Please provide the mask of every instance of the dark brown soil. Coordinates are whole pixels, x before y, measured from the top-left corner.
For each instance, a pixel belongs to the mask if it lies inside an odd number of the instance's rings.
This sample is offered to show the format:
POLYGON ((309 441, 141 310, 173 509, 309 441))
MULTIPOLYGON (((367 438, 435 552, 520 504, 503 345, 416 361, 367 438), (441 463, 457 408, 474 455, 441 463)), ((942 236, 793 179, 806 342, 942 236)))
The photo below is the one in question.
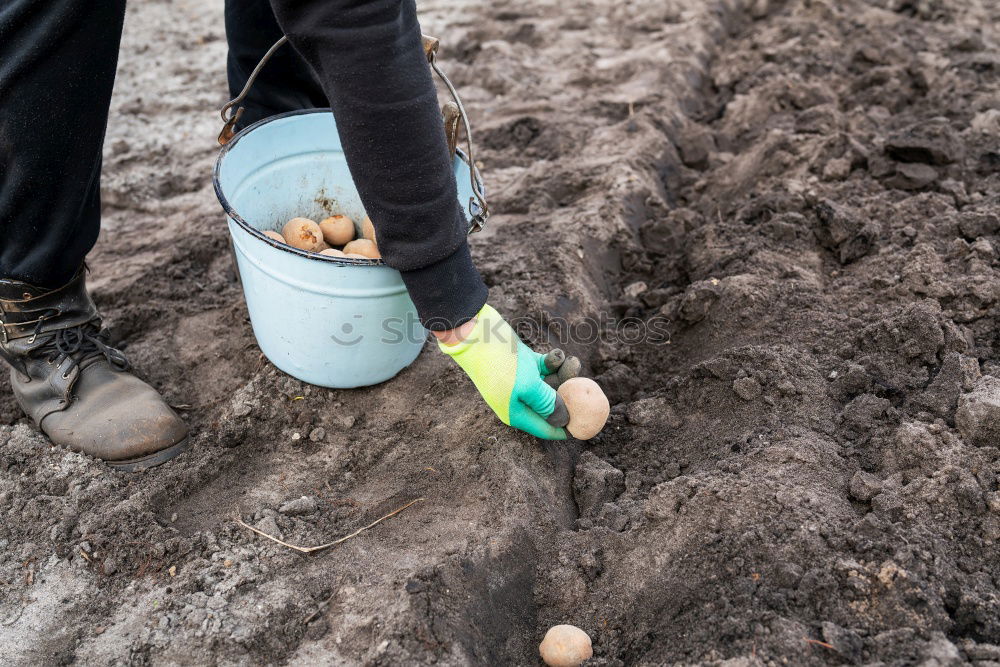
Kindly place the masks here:
POLYGON ((193 450, 163 467, 130 476, 49 446, 22 418, 7 392, 0 401, 0 662, 15 664, 534 664, 544 630, 557 623, 575 623, 592 635, 596 665, 726 664, 1000 664, 1000 369, 998 251, 1000 247, 1000 7, 992 0, 673 0, 469 3, 435 0, 422 6, 425 31, 443 37, 442 62, 467 99, 496 215, 472 245, 496 307, 518 323, 541 349, 560 343, 569 322, 604 321, 603 335, 562 341, 613 399, 610 426, 591 442, 543 443, 498 424, 459 369, 429 345, 411 368, 386 385, 351 392, 311 388, 276 371, 257 350, 230 264, 226 229, 209 181, 224 85, 221 3, 132 3, 106 151, 105 230, 91 261, 94 294, 135 365, 186 415, 197 435, 193 450), (331 551, 301 556, 236 525, 236 517, 300 545, 328 542, 419 496, 427 499, 331 551), (625 321, 654 334, 627 341, 625 321))

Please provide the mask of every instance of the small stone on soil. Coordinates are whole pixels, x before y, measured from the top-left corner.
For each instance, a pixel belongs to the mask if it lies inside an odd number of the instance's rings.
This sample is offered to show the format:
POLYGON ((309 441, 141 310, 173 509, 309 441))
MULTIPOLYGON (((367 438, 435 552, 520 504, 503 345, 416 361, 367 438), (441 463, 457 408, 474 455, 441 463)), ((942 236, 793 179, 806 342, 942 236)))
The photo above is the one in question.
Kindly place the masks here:
POLYGON ((317 511, 318 507, 317 501, 314 497, 306 496, 290 500, 281 505, 278 511, 282 514, 289 516, 295 516, 311 514, 317 511))

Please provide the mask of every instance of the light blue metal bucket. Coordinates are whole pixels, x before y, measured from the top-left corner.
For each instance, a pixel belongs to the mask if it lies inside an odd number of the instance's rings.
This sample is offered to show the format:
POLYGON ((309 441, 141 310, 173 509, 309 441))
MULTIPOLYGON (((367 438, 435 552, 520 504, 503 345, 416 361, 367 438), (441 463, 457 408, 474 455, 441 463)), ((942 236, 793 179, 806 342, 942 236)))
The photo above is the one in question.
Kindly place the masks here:
MULTIPOLYGON (((277 368, 308 383, 333 388, 349 388, 376 384, 388 380, 415 360, 427 337, 398 272, 377 260, 330 257, 300 250, 267 238, 261 231, 279 230, 288 219, 301 216, 319 220, 333 214, 346 214, 358 224, 366 215, 346 163, 333 117, 328 108, 276 115, 243 130, 224 146, 215 167, 214 182, 217 195, 226 212, 236 260, 255 337, 263 353, 277 368)), ((464 153, 459 151, 453 161, 460 203, 468 202, 470 223, 481 213, 476 203, 483 191, 477 172, 472 172, 464 153)))

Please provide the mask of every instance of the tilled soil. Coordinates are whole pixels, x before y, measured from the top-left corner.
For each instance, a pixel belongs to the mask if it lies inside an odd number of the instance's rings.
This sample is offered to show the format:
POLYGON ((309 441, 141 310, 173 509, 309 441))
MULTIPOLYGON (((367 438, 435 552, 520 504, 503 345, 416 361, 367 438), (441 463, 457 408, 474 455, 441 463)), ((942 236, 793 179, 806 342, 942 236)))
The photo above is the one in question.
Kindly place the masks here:
POLYGON ((543 443, 498 424, 461 372, 430 346, 403 374, 379 387, 341 392, 307 386, 276 371, 256 349, 228 256, 227 233, 209 182, 224 86, 221 2, 132 2, 106 150, 105 229, 91 260, 94 295, 132 361, 191 422, 194 449, 165 466, 131 476, 50 446, 22 418, 7 391, 0 402, 0 639, 4 663, 197 664, 533 664, 545 629, 563 621, 583 627, 594 639, 594 664, 1000 664, 1000 491, 1000 342, 997 338, 1000 132, 999 7, 991 0, 581 1, 507 0, 482 6, 436 0, 422 7, 425 31, 444 37, 442 62, 465 96, 496 215, 471 244, 495 304, 541 349, 560 344, 580 357, 613 399, 610 426, 591 442, 543 443), (256 536, 236 518, 298 545, 329 542, 418 497, 424 500, 332 550, 304 556, 256 536))

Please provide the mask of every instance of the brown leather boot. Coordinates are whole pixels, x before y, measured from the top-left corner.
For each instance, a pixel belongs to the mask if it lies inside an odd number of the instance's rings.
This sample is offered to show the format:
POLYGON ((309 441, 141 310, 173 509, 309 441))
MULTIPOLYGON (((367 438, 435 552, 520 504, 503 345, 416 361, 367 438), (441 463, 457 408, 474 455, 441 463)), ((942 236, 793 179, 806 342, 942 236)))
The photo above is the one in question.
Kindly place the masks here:
POLYGON ((153 388, 127 371, 131 367, 123 353, 107 344, 99 314, 85 287, 84 272, 82 268, 69 283, 58 289, 46 290, 18 281, 0 280, 0 355, 12 365, 11 382, 18 403, 44 433, 56 444, 102 460, 119 469, 136 470, 160 464, 179 454, 187 446, 187 427, 153 388))

